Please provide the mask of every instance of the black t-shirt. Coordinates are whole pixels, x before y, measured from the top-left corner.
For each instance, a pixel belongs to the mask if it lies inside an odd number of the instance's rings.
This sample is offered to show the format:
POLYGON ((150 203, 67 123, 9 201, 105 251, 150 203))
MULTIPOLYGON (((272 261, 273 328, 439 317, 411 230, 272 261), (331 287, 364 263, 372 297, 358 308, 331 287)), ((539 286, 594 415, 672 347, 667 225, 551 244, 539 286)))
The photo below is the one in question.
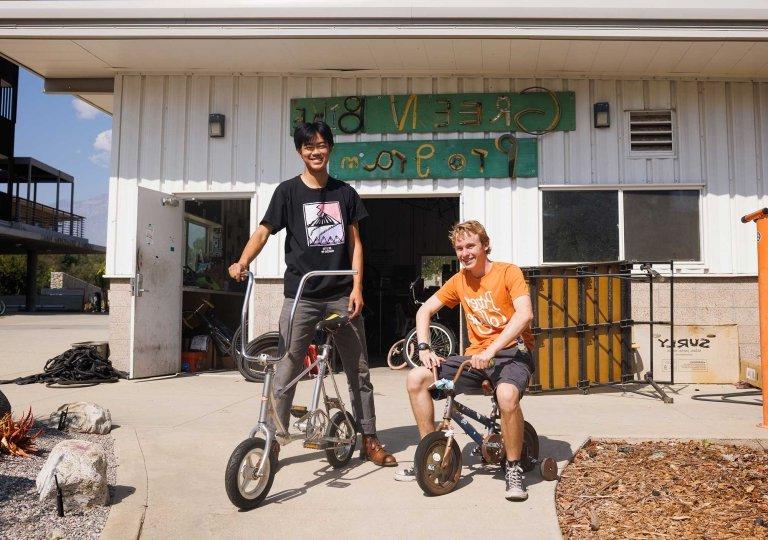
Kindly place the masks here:
MULTIPOLYGON (((297 176, 280 184, 276 189, 261 223, 270 226, 273 235, 284 228, 287 232, 285 242, 285 259, 287 267, 284 277, 284 295, 290 298, 295 297, 301 277, 311 270, 351 270, 350 252, 348 246, 347 227, 369 216, 357 192, 349 185, 331 177, 324 188, 313 189, 306 186, 298 175, 297 176)), ((352 276, 313 278, 306 283, 302 298, 321 299, 338 297, 351 292, 352 276)))

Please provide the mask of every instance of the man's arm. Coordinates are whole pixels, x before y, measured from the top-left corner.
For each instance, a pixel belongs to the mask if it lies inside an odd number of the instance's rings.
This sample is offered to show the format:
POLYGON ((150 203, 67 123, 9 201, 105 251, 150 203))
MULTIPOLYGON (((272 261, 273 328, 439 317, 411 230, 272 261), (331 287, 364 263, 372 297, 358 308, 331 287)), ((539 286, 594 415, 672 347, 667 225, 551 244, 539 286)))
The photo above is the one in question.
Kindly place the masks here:
POLYGON ((244 248, 239 260, 229 267, 229 273, 231 277, 237 281, 244 281, 246 272, 251 261, 257 257, 266 243, 272 231, 269 225, 262 223, 252 235, 244 248))
POLYGON ((526 329, 533 318, 532 303, 528 294, 517 297, 513 301, 515 312, 501 333, 483 352, 473 355, 471 361, 473 368, 484 369, 488 366, 490 360, 500 351, 505 348, 526 329))
MULTIPOLYGON (((418 343, 427 343, 431 345, 430 340, 430 332, 429 327, 432 316, 444 306, 443 302, 434 294, 418 309, 416 316, 416 324, 418 343)), ((439 366, 444 359, 431 350, 425 350, 418 353, 422 364, 429 369, 439 366)))
POLYGON ((347 236, 349 239, 349 247, 351 268, 357 271, 357 274, 353 276, 353 287, 349 300, 348 311, 351 318, 357 317, 361 312, 364 304, 363 295, 363 268, 364 264, 363 255, 363 247, 359 232, 359 227, 357 221, 347 227, 347 236))

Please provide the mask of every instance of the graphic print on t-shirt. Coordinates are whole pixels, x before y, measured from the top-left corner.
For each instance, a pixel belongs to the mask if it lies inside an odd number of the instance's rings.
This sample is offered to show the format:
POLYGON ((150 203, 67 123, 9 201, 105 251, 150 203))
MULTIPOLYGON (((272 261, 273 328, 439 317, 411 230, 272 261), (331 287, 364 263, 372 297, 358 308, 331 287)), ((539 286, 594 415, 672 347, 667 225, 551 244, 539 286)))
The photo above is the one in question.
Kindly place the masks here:
POLYGON ((491 291, 488 291, 483 294, 475 298, 466 297, 466 301, 472 311, 468 311, 466 315, 467 319, 473 324, 478 334, 483 335, 488 335, 494 332, 494 329, 502 329, 507 324, 508 320, 502 311, 495 303, 491 291))
POLYGON ((345 231, 339 202, 335 201, 327 202, 305 203, 303 207, 308 246, 313 247, 330 246, 335 245, 344 244, 345 240, 345 231))

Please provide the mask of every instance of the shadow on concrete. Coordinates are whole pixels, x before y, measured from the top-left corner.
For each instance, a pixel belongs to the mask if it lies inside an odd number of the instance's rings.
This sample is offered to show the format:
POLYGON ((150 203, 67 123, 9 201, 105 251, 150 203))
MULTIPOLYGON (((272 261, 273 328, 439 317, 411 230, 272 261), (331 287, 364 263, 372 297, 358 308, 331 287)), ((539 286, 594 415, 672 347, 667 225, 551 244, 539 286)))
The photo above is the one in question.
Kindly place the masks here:
POLYGON ((113 505, 118 504, 131 495, 137 491, 133 486, 115 485, 110 487, 110 506, 113 505))
MULTIPOLYGON (((272 504, 285 502, 301 496, 307 493, 309 489, 321 484, 325 484, 329 487, 342 489, 350 486, 351 482, 372 474, 375 470, 352 477, 348 476, 353 470, 366 463, 358 458, 359 447, 356 447, 356 452, 348 464, 343 467, 335 469, 324 460, 325 452, 313 452, 280 460, 280 468, 290 465, 315 459, 322 458, 324 463, 320 468, 311 474, 315 477, 300 487, 287 489, 268 496, 260 507, 272 504)), ((239 510, 242 512, 247 510, 239 510)))
MULTIPOLYGON (((463 472, 462 477, 456 489, 459 489, 472 482, 472 478, 476 475, 489 475, 503 482, 504 476, 503 467, 496 465, 487 465, 483 464, 479 455, 472 455, 473 443, 469 443, 463 448, 462 453, 463 472)), ((564 461, 570 461, 577 449, 572 447, 568 442, 539 435, 539 442, 540 446, 539 459, 550 457, 559 462, 564 461)), ((525 485, 529 487, 544 481, 540 473, 539 467, 535 466, 533 470, 525 473, 525 485)))
MULTIPOLYGON (((624 383, 612 383, 600 385, 596 385, 583 389, 572 389, 548 390, 536 393, 525 394, 530 400, 549 395, 583 395, 587 396, 591 394, 599 395, 602 394, 634 394, 651 399, 655 399, 661 401, 661 397, 654 389, 651 385, 642 381, 631 381, 624 383)), ((658 383, 666 394, 674 396, 679 394, 689 386, 689 384, 675 384, 674 386, 662 383, 658 383)))

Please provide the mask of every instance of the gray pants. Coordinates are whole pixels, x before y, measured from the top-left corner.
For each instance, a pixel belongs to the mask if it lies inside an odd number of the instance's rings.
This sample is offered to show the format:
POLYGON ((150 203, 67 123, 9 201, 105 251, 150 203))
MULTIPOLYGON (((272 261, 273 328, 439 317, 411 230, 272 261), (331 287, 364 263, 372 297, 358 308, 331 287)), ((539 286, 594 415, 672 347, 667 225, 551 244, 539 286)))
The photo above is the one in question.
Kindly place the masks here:
MULTIPOLYGON (((287 428, 296 387, 295 385, 280 396, 282 389, 304 369, 303 359, 315 333, 315 325, 331 313, 347 314, 349 297, 345 296, 335 300, 318 300, 306 299, 300 300, 295 314, 289 354, 277 364, 274 385, 278 417, 283 425, 287 428)), ((363 433, 368 435, 376 433, 373 385, 370 380, 365 334, 362 316, 358 316, 347 326, 335 333, 334 342, 340 356, 348 382, 353 415, 363 433)), ((290 313, 294 300, 290 298, 285 298, 280 317, 279 326, 282 351, 290 318, 290 313)), ((270 427, 275 428, 271 415, 269 421, 270 427)))

